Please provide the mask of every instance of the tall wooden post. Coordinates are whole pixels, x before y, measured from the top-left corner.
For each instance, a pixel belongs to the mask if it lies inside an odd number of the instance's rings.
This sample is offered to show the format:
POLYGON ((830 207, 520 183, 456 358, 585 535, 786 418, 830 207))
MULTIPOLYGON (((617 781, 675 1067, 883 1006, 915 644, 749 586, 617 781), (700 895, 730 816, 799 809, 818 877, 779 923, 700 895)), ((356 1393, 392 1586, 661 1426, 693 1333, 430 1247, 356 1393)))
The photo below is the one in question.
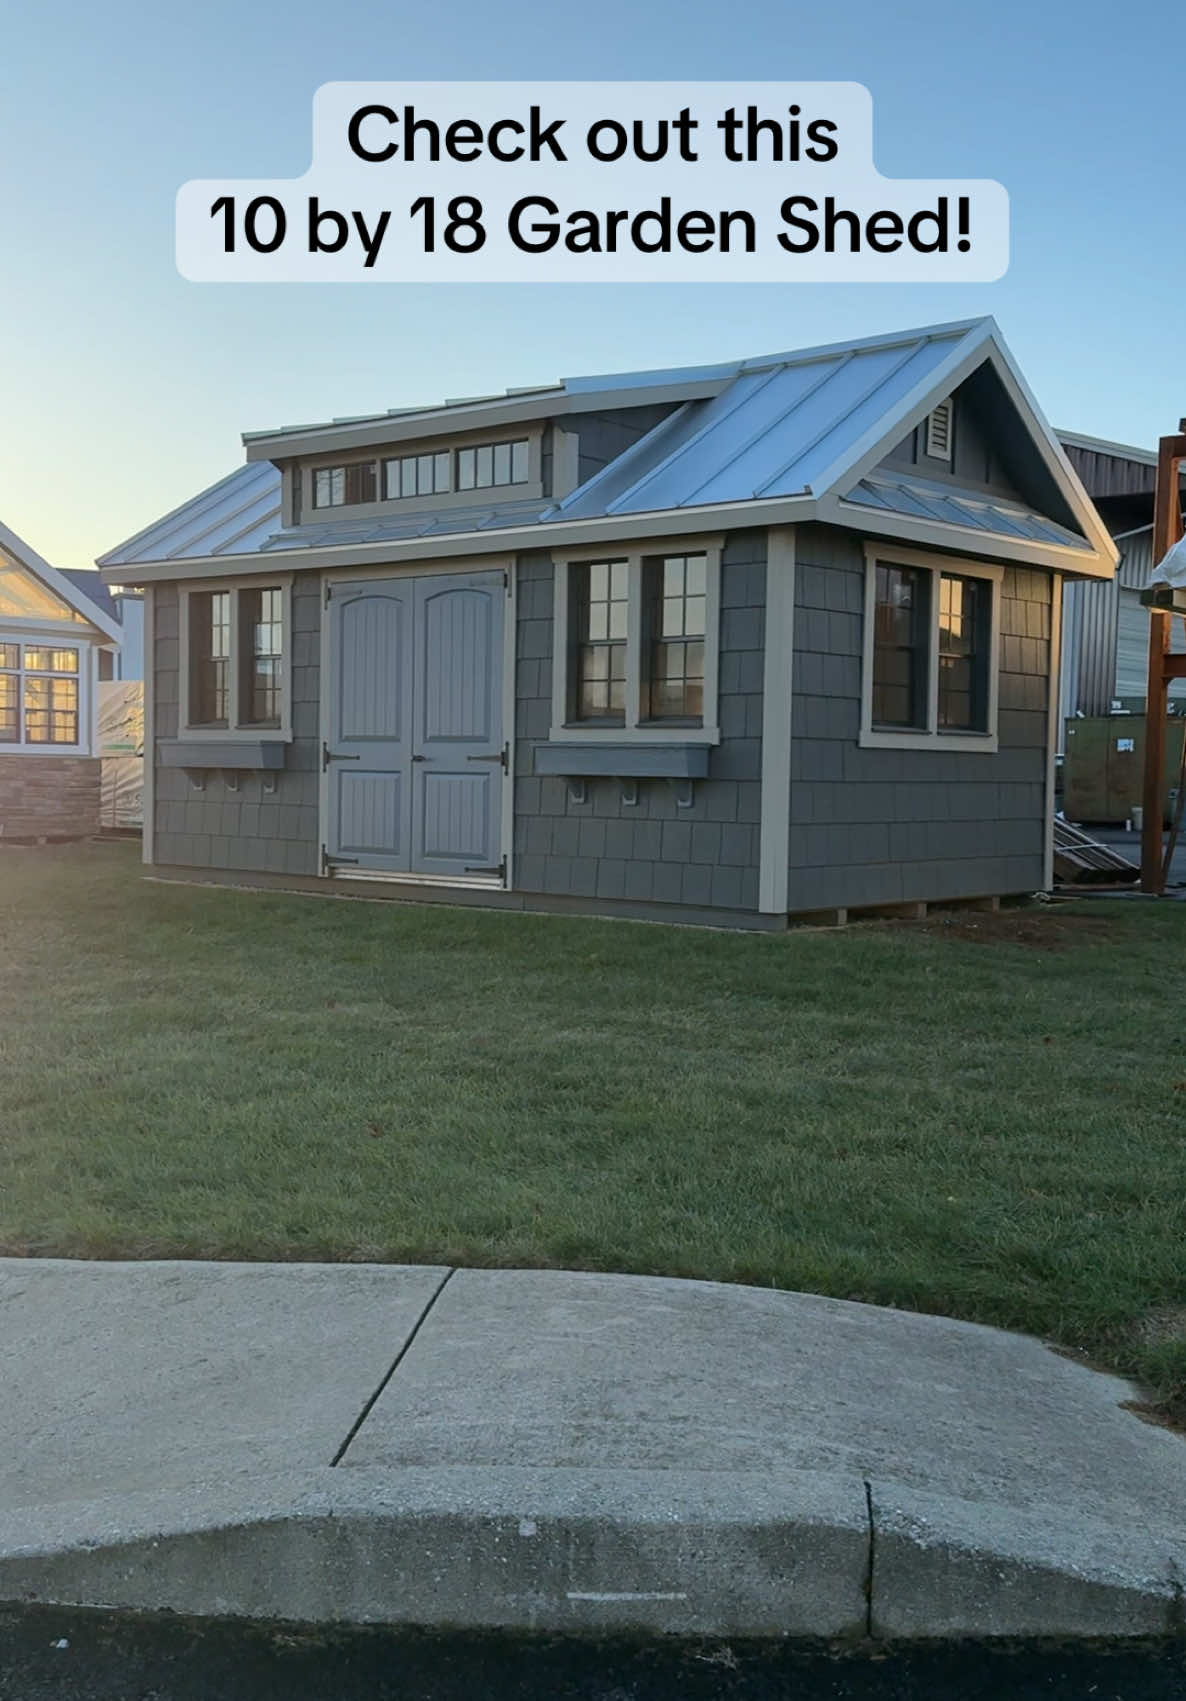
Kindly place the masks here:
MULTIPOLYGON (((1142 891, 1160 894, 1163 884, 1163 809, 1167 706, 1169 679, 1180 675, 1170 667, 1170 613, 1167 609, 1151 608, 1145 726, 1141 877, 1142 891)), ((1183 527, 1179 489, 1179 465, 1186 456, 1186 434, 1161 437, 1156 479, 1151 558, 1156 566, 1182 535, 1183 527)), ((1186 433, 1186 420, 1182 420, 1179 428, 1186 433)))

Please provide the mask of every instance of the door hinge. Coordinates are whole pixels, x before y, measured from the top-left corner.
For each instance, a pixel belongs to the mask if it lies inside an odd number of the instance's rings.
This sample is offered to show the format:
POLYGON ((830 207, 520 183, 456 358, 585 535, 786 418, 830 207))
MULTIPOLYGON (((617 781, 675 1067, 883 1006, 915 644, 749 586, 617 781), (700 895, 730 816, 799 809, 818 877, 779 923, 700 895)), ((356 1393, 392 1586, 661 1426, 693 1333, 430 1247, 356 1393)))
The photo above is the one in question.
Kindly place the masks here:
POLYGON ((505 856, 497 866, 466 866, 463 872, 484 875, 496 875, 505 885, 506 879, 506 861, 505 856))
POLYGON ((327 741, 322 742, 322 772, 327 771, 330 761, 340 761, 361 760, 359 753, 350 754, 331 752, 327 741))
POLYGON ((327 580, 323 582, 323 607, 328 608, 332 593, 332 583, 327 580))
POLYGON ((358 865, 360 858, 330 854, 324 844, 321 848, 321 871, 324 876, 331 866, 339 864, 358 865))
POLYGON ((504 773, 508 771, 509 761, 509 746, 505 743, 501 750, 495 753, 469 756, 465 760, 472 762, 486 762, 491 763, 498 762, 503 769, 504 773))

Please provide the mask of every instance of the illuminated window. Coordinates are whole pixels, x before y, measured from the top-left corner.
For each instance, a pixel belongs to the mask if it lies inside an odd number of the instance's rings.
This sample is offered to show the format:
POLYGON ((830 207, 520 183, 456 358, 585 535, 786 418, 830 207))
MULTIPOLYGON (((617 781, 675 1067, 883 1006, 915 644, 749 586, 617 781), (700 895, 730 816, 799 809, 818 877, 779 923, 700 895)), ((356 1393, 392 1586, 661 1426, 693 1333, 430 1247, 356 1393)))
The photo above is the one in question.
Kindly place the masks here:
POLYGON ((43 644, 22 644, 6 640, 0 643, 0 744, 47 745, 77 747, 80 743, 80 650, 43 644))

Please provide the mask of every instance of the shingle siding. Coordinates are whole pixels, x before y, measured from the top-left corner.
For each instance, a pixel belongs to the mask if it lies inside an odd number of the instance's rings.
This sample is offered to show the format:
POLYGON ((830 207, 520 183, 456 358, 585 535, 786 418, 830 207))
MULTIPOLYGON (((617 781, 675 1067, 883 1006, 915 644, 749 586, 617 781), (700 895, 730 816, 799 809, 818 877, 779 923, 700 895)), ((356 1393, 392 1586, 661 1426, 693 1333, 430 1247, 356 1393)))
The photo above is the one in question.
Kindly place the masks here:
POLYGON ((516 758, 514 886, 521 891, 733 910, 757 910, 758 881, 766 534, 747 532, 730 535, 723 550, 721 571, 720 744, 710 752, 708 778, 694 782, 691 807, 678 807, 674 788, 668 780, 638 780, 638 804, 624 804, 620 780, 588 779, 584 804, 573 802, 564 779, 534 775, 534 751, 547 737, 551 722, 553 565, 550 556, 537 554, 519 558, 517 605, 516 758))
MULTIPOLYGON (((255 872, 309 875, 319 873, 318 804, 319 772, 319 675, 321 596, 318 577, 308 574, 294 580, 292 596, 292 702, 293 740, 286 748, 285 769, 267 777, 276 789, 267 792, 263 774, 243 772, 234 791, 221 771, 207 771, 202 791, 195 789, 185 769, 156 766, 153 859, 156 863, 255 872)), ((174 586, 159 586, 154 593, 153 677, 155 689, 155 735, 158 740, 176 738, 179 724, 178 592, 174 586)))
POLYGON ((1002 586, 999 748, 997 755, 860 748, 858 744, 863 627, 864 559, 862 539, 836 528, 810 526, 797 533, 791 767, 791 817, 788 902, 791 911, 1026 892, 1041 887, 1044 873, 1045 788, 1052 577, 1045 572, 1007 568, 1002 586))

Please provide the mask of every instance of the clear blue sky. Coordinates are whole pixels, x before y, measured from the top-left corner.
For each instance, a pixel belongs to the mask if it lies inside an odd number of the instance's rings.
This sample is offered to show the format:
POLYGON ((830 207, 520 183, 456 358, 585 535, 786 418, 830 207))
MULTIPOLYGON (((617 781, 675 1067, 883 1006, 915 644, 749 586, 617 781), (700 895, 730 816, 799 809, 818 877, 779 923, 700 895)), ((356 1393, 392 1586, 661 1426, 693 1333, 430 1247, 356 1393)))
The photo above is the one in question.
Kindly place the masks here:
POLYGON ((1186 412, 1186 297, 1179 10, 1155 0, 1124 10, 1102 0, 1001 0, 975 9, 958 0, 859 0, 810 6, 791 0, 600 0, 581 6, 534 0, 332 0, 205 0, 194 6, 4 0, 0 193, 0 517, 58 565, 82 565, 240 463, 239 431, 414 403, 585 372, 708 361, 992 311, 1048 415, 1057 425, 1150 445, 1186 412), (987 286, 233 286, 185 283, 174 271, 172 221, 175 190, 191 176, 298 176, 309 164, 313 89, 326 79, 724 78, 861 80, 874 94, 876 164, 886 176, 997 177, 1013 197, 1013 263, 1004 280, 987 286))

